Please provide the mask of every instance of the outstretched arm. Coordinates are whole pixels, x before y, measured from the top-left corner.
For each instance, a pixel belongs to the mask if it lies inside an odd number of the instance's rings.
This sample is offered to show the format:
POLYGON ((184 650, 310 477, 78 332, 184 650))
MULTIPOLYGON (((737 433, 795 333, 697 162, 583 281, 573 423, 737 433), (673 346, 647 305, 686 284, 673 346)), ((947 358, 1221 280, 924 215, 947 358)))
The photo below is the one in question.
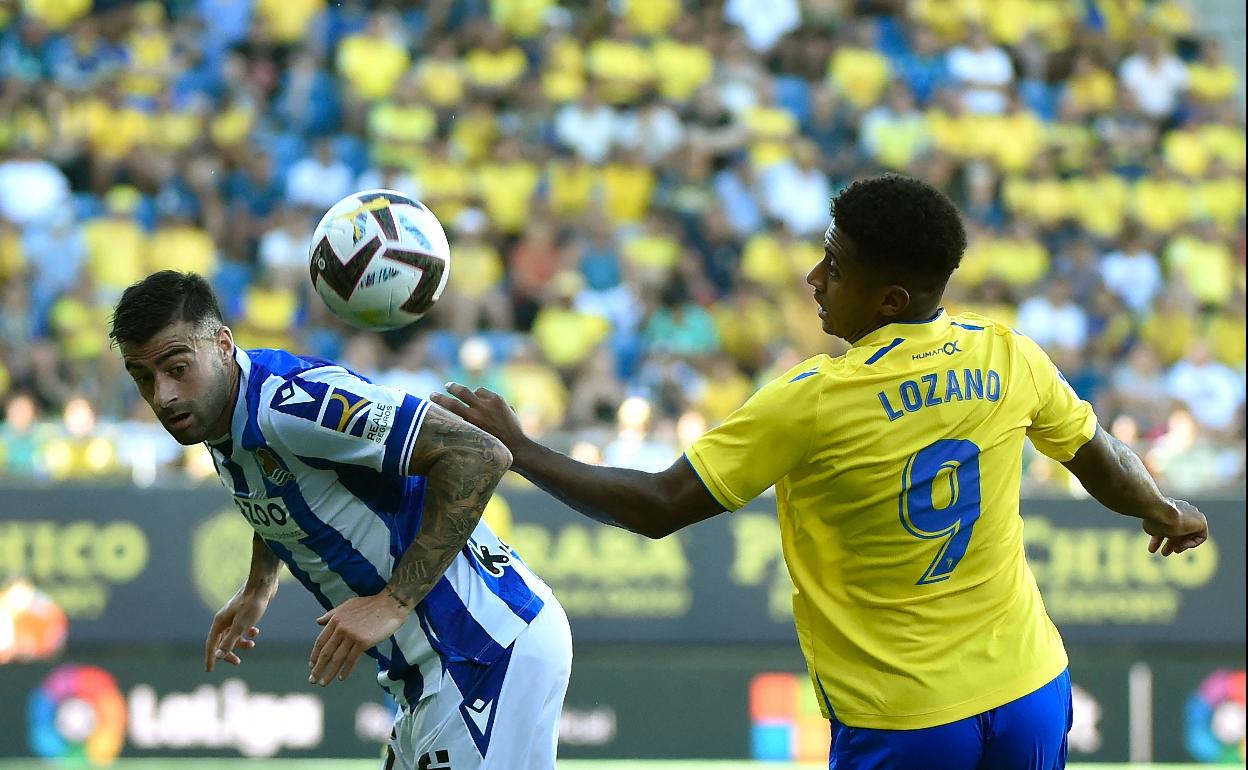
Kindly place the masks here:
POLYGON ((423 516, 420 533, 402 554, 384 590, 377 595, 350 599, 321 616, 317 622, 324 627, 314 645, 310 660, 312 671, 308 681, 326 685, 334 678, 345 679, 362 653, 392 635, 408 618, 413 608, 428 594, 466 543, 478 523, 496 485, 511 463, 511 455, 499 440, 433 405, 429 407, 411 452, 407 473, 426 476, 423 516))
POLYGON ((251 567, 246 582, 213 618, 206 644, 205 657, 206 672, 211 673, 217 660, 222 660, 233 665, 241 665, 241 660, 234 648, 249 649, 254 648, 259 629, 257 625, 278 588, 278 578, 281 562, 259 534, 253 534, 251 567))
POLYGON ((595 520, 653 538, 661 538, 684 527, 723 512, 724 508, 710 493, 684 457, 679 458, 665 471, 654 473, 581 463, 535 442, 524 434, 514 413, 500 396, 486 389, 471 390, 453 383, 446 388, 456 398, 434 393, 431 400, 500 439, 513 456, 512 469, 570 507, 595 520))
POLYGON ((1125 444, 1098 427, 1092 439, 1082 446, 1064 466, 1074 474, 1092 497, 1108 508, 1118 513, 1142 519, 1144 531, 1153 536, 1148 549, 1155 553, 1160 547, 1163 557, 1198 546, 1208 538, 1208 526, 1203 514, 1189 503, 1164 496, 1138 456, 1125 444))

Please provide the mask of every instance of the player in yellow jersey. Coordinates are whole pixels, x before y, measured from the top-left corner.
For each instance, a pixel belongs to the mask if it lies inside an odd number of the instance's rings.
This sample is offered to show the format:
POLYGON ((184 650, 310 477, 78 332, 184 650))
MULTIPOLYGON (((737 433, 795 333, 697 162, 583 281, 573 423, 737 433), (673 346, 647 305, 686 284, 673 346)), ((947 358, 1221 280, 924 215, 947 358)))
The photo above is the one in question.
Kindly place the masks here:
POLYGON ((1151 551, 1169 555, 1197 546, 1209 536, 1205 517, 1190 504, 1163 496, 1135 454, 1107 433, 1036 343, 1002 324, 977 315, 949 316, 939 304, 967 243, 957 209, 940 191, 914 179, 886 176, 857 182, 836 197, 821 260, 807 276, 824 330, 853 344, 844 356, 815 356, 772 381, 662 473, 583 465, 527 439, 502 399, 487 391, 447 386, 456 399, 436 394, 433 400, 501 439, 514 455, 512 469, 589 517, 656 538, 724 511, 736 510, 775 484, 785 560, 793 580, 795 621, 814 687, 833 728, 830 767, 875 770, 1052 770, 1064 767, 1072 707, 1066 654, 1025 559, 1019 510, 1020 464, 1024 438, 1074 472, 1091 495, 1113 511, 1142 519, 1151 551))

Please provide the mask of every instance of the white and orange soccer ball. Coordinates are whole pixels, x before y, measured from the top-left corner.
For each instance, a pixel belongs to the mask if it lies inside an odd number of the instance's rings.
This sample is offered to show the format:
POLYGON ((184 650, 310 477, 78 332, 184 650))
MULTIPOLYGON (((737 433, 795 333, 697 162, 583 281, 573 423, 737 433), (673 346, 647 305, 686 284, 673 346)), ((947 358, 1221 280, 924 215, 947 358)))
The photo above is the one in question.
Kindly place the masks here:
POLYGON ((410 324, 426 314, 441 296, 450 275, 450 248, 444 229, 435 215, 422 203, 393 190, 368 190, 349 195, 332 206, 321 219, 314 232, 309 254, 309 269, 313 287, 334 314, 354 326, 376 330, 394 329, 410 324))

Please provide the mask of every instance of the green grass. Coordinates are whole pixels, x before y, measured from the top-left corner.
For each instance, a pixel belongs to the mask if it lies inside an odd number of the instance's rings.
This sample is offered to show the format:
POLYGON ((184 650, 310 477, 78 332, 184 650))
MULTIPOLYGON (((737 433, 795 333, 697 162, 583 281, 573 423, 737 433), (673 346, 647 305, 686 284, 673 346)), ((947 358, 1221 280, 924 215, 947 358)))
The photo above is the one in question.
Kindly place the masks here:
MULTIPOLYGON (((110 770, 378 770, 380 762, 369 760, 297 760, 187 759, 136 759, 122 760, 110 766, 110 770)), ((558 763, 559 770, 816 770, 827 765, 724 761, 625 761, 565 760, 558 763)), ((1164 764, 1071 764, 1067 770, 1199 770, 1210 765, 1164 764)), ((47 770, 55 766, 35 760, 0 760, 0 770, 47 770)))

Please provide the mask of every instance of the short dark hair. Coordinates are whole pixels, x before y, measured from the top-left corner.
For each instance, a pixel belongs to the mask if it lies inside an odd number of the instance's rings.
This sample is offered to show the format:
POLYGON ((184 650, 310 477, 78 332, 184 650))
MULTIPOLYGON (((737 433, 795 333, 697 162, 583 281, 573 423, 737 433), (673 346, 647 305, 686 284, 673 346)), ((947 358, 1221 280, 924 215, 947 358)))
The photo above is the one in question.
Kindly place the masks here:
POLYGON ((197 273, 165 270, 150 275, 125 289, 113 313, 109 335, 115 344, 146 342, 169 324, 185 321, 194 324, 212 321, 220 325, 224 323, 222 312, 210 284, 197 273))
POLYGON ((956 206, 945 194, 923 181, 898 175, 886 175, 855 181, 832 199, 831 212, 835 228, 849 236, 857 246, 860 256, 878 263, 890 276, 916 282, 915 289, 928 290, 940 288, 959 265, 967 244, 966 233, 956 206))

